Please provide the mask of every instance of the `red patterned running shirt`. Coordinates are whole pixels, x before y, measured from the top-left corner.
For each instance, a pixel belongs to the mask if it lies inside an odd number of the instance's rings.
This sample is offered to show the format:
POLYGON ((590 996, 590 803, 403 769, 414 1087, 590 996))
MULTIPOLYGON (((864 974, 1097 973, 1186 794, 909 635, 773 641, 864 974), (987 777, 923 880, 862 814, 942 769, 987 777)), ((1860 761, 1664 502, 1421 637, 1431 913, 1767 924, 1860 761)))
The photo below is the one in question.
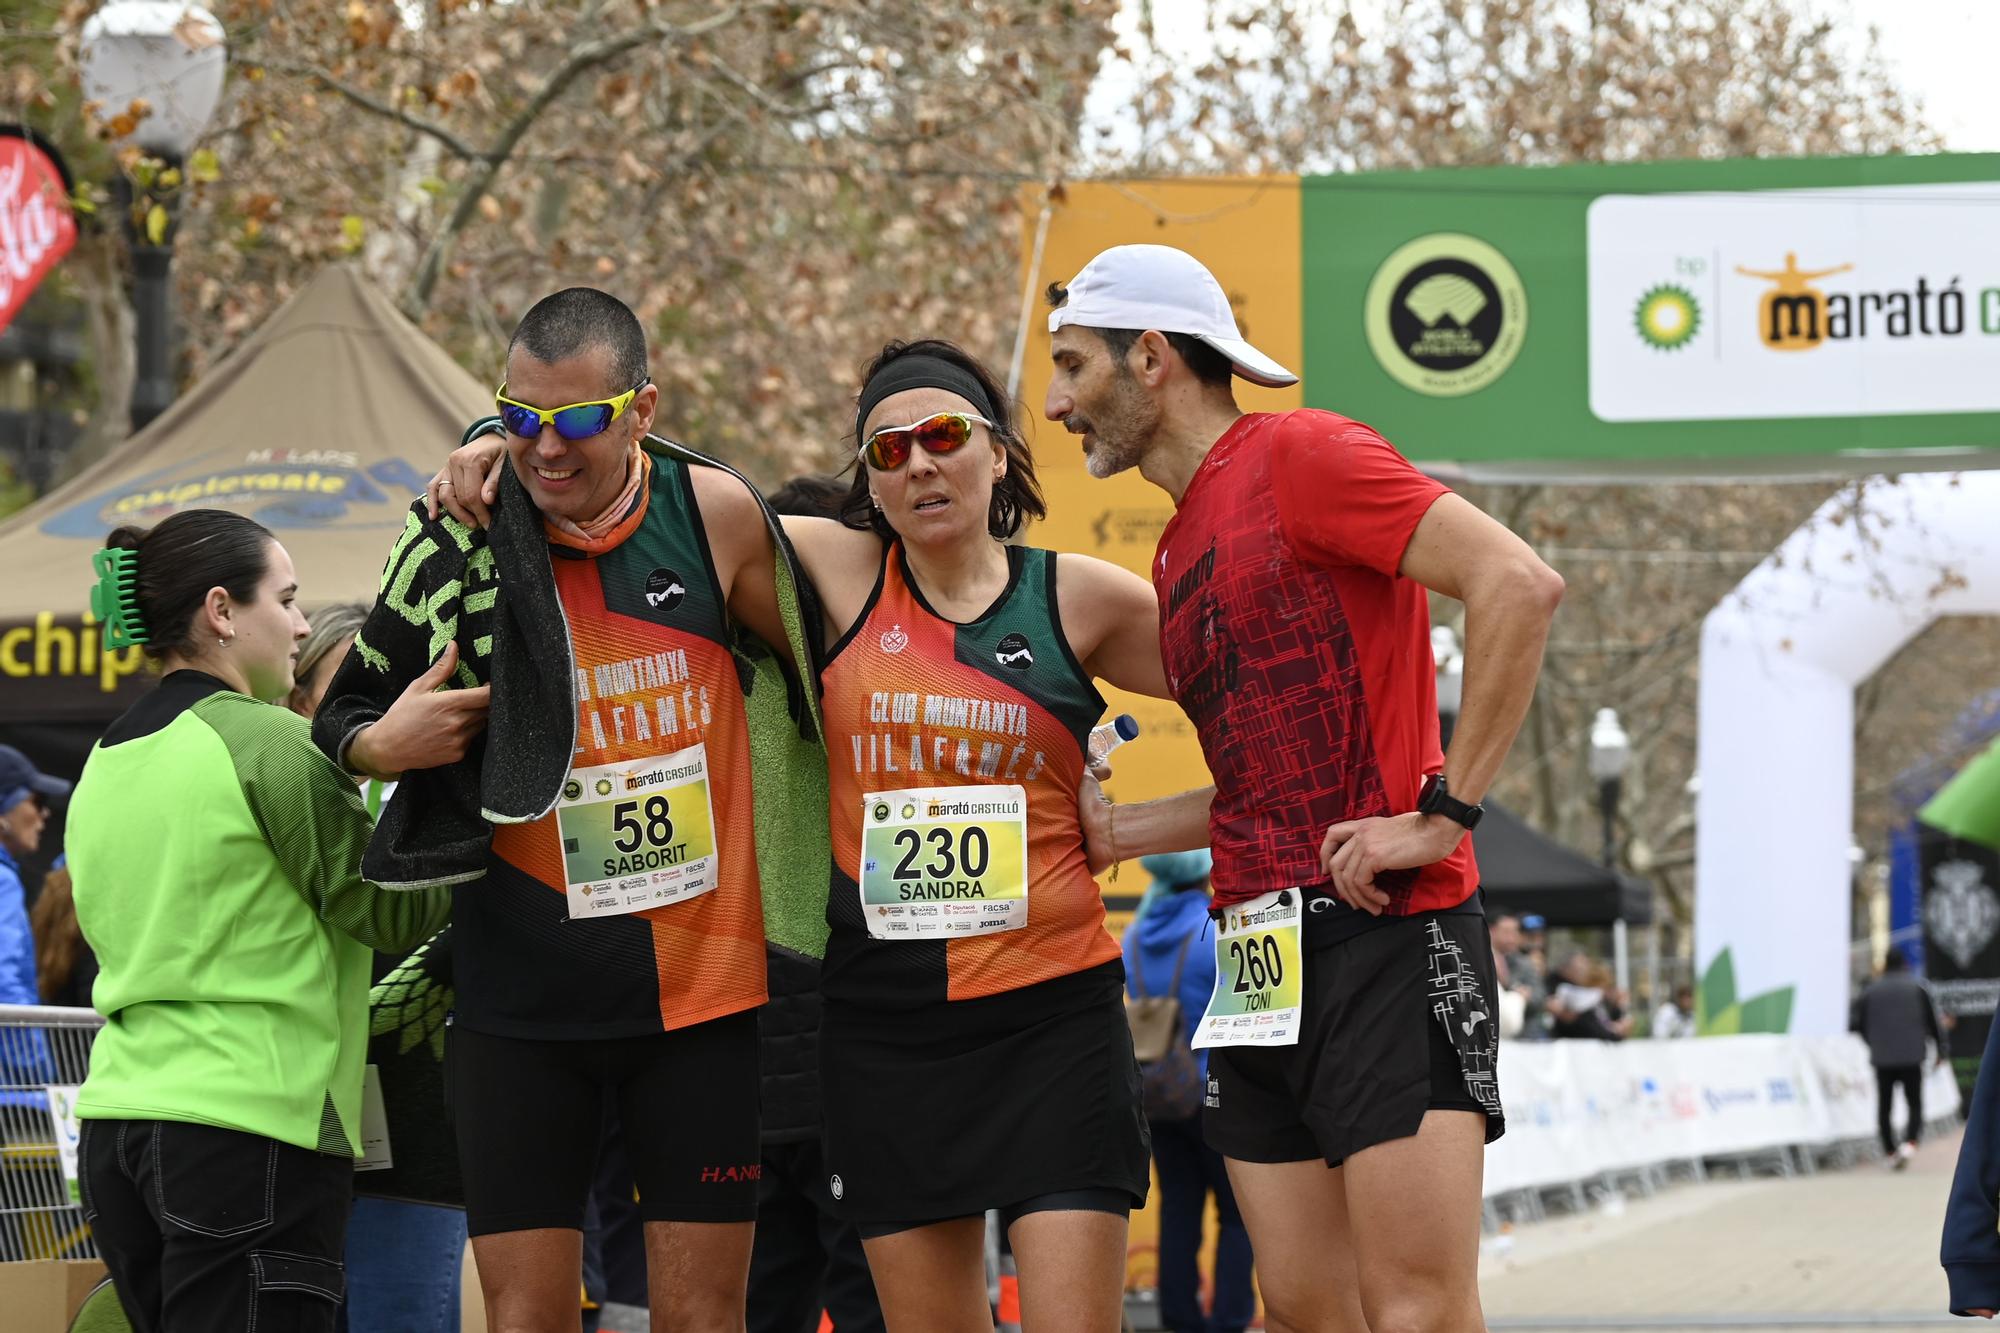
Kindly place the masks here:
MULTIPOLYGON (((1426 590, 1397 571, 1411 534, 1446 488, 1422 474, 1371 428, 1327 411, 1245 415, 1215 443, 1195 474, 1161 537, 1152 572, 1161 612, 1161 648, 1171 691, 1195 726, 1217 790, 1210 821, 1216 905, 1236 904, 1280 888, 1321 884, 1318 851, 1327 826, 1343 820, 1408 812, 1416 805, 1424 776, 1443 769, 1426 590)), ((1393 916, 1458 907, 1478 888, 1470 837, 1434 865, 1377 876, 1393 916)))

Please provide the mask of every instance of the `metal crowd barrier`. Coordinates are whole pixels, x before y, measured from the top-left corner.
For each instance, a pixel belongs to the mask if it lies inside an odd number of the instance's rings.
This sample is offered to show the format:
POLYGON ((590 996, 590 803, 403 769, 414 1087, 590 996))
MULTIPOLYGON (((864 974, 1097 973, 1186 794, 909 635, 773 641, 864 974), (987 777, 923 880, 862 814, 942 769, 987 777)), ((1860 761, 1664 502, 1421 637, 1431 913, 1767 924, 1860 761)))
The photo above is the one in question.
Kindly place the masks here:
POLYGON ((65 1152, 74 1164, 74 1142, 63 1143, 51 1105, 52 1096, 59 1102, 83 1082, 88 1070, 91 1043, 104 1018, 91 1009, 0 1005, 0 1261, 96 1258, 98 1251, 63 1167, 65 1152))

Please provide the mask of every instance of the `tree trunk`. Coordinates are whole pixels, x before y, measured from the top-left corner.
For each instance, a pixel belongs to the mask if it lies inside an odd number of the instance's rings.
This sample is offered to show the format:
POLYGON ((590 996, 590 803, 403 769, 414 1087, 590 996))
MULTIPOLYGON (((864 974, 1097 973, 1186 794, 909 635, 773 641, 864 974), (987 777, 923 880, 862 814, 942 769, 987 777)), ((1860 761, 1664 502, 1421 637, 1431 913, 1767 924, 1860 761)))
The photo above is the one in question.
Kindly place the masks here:
POLYGON ((85 427, 72 450, 55 470, 54 483, 58 486, 113 451, 130 436, 130 400, 136 377, 135 322, 127 288, 123 237, 100 230, 83 234, 63 266, 83 310, 97 395, 85 427))

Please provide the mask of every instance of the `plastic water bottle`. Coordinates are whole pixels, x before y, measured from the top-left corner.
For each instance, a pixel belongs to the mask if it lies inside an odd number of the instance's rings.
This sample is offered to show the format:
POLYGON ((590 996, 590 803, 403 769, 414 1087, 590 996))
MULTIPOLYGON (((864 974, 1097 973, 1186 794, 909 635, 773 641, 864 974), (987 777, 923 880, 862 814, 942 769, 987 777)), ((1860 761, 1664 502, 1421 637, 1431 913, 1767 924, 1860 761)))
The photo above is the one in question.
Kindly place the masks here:
POLYGON ((1121 714, 1110 721, 1097 726, 1089 733, 1087 751, 1091 765, 1102 764, 1113 751, 1125 742, 1135 739, 1139 733, 1139 725, 1130 714, 1121 714))

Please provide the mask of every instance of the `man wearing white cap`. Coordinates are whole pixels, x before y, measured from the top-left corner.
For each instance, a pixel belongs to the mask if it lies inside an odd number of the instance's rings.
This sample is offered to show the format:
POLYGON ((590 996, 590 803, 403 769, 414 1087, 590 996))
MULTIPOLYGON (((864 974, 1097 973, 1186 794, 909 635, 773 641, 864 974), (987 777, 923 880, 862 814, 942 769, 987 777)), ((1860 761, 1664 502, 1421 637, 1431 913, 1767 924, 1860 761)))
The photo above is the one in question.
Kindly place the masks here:
POLYGON ((1420 472, 1368 426, 1322 410, 1243 414, 1234 401, 1232 376, 1280 387, 1298 378, 1243 339, 1220 284, 1196 259, 1171 247, 1132 244, 1103 251, 1069 285, 1050 288, 1053 375, 1045 413, 1081 437, 1088 467, 1099 478, 1135 467, 1176 501, 1153 564, 1168 684, 1197 729, 1215 787, 1092 814, 1093 844, 1123 857, 1207 843, 1213 847, 1218 982, 1195 1039, 1211 1049, 1203 1135, 1224 1157, 1254 1244, 1269 1329, 1289 1333, 1482 1330, 1476 1275, 1484 1144, 1503 1131, 1495 1074, 1494 980, 1469 832, 1530 702, 1562 581, 1513 533, 1420 472), (1440 748, 1426 588, 1464 602, 1464 695, 1449 758, 1440 748))

